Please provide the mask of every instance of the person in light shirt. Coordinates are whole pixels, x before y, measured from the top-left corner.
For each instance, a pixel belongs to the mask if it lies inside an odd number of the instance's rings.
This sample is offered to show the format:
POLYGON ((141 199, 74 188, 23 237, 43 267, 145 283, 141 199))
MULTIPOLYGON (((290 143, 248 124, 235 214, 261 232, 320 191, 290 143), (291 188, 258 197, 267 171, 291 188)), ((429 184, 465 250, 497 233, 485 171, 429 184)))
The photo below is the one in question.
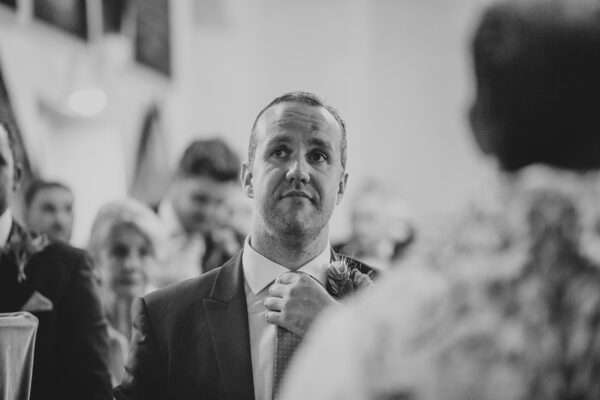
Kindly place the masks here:
POLYGON ((160 287, 194 277, 219 266, 229 259, 242 247, 243 235, 235 229, 230 220, 230 204, 239 194, 238 178, 240 165, 239 157, 226 142, 219 138, 194 140, 184 150, 166 194, 159 204, 155 207, 164 227, 167 237, 166 247, 161 262, 162 268, 153 278, 155 287, 160 287))

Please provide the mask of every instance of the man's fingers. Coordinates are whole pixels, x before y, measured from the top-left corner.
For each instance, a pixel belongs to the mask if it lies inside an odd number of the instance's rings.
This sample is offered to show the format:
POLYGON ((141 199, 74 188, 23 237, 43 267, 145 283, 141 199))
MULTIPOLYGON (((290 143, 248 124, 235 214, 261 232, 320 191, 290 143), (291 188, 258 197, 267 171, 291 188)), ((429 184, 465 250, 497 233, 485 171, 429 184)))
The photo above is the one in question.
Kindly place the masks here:
POLYGON ((266 311, 266 318, 267 322, 274 325, 279 326, 299 335, 301 335, 302 331, 296 328, 293 322, 286 319, 285 314, 281 312, 271 311, 266 311))
POLYGON ((273 311, 266 311, 265 317, 267 322, 273 324, 280 326, 282 326, 281 325, 283 321, 283 315, 281 312, 273 311))
POLYGON ((284 285, 276 282, 269 287, 268 292, 269 296, 274 297, 284 297, 287 293, 289 289, 284 285))
POLYGON ((282 311, 284 306, 284 300, 280 297, 267 297, 264 301, 263 303, 265 307, 269 310, 274 311, 282 311))
POLYGON ((295 283, 299 278, 298 274, 291 272, 287 272, 280 275, 271 285, 268 290, 268 294, 273 297, 284 297, 288 293, 289 289, 289 285, 295 283))
POLYGON ((285 284, 290 284, 295 282, 299 279, 300 275, 299 273, 291 272, 286 272, 282 274, 276 279, 276 283, 285 284))

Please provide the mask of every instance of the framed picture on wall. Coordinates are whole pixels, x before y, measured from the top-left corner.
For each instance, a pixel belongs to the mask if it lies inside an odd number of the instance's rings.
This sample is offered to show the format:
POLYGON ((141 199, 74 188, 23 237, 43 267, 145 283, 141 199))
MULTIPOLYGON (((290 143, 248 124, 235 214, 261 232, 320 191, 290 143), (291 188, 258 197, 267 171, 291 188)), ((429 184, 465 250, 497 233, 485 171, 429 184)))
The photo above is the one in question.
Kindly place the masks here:
POLYGON ((88 34, 87 8, 85 0, 33 0, 33 14, 35 18, 51 25, 63 31, 71 34, 81 39, 88 40, 88 34))
POLYGON ((170 13, 169 0, 136 0, 135 4, 136 8, 136 14, 135 57, 136 61, 160 73, 165 76, 170 77, 172 72, 171 59, 171 40, 170 13))
POLYGON ((104 32, 117 33, 124 33, 130 23, 131 16, 133 7, 133 0, 102 0, 102 18, 103 22, 102 24, 104 32))
POLYGON ((0 0, 0 5, 6 6, 12 8, 12 9, 16 9, 17 4, 17 0, 0 0))

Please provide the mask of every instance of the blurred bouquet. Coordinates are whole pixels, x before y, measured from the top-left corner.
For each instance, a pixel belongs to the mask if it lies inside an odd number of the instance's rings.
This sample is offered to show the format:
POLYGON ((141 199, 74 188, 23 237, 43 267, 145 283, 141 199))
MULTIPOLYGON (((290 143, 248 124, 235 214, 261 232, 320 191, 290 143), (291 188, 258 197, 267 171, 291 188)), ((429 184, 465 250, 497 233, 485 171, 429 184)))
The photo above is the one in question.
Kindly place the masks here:
MULTIPOLYGON (((499 196, 499 204, 471 209, 454 229, 431 248, 426 260, 451 283, 452 289, 444 299, 436 337, 445 344, 436 350, 444 371, 440 381, 467 391, 457 394, 456 398, 552 400, 575 399, 600 399, 600 258, 600 202, 598 174, 572 174, 541 166, 528 167, 505 183, 503 196, 499 196), (457 382, 476 382, 475 386, 462 385, 457 382), (500 389, 509 387, 511 394, 500 389)), ((431 322, 432 316, 427 314, 426 319, 431 322)))

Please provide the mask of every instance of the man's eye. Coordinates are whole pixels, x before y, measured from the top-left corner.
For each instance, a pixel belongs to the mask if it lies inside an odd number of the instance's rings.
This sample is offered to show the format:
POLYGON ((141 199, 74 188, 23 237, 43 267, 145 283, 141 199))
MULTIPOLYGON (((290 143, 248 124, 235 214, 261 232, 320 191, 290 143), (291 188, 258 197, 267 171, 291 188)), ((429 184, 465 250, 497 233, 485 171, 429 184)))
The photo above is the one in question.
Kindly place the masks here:
POLYGON ((139 249, 139 254, 140 258, 145 258, 151 256, 152 256, 153 253, 151 249, 147 247, 143 247, 139 249))
POLYGON ((272 153, 273 156, 277 158, 283 158, 287 157, 290 153, 291 152, 287 149, 283 148, 276 148, 272 153))
POLYGON ((111 250, 111 252, 112 256, 116 258, 121 259, 126 257, 129 251, 128 247, 123 245, 118 244, 114 246, 113 246, 111 250))
POLYGON ((194 195, 193 199, 195 203, 200 204, 207 204, 209 203, 211 199, 206 195, 202 194, 197 194, 199 195, 194 195))
POLYGON ((308 154, 308 160, 311 162, 319 163, 324 162, 326 162, 329 158, 327 154, 321 151, 313 151, 308 154))

